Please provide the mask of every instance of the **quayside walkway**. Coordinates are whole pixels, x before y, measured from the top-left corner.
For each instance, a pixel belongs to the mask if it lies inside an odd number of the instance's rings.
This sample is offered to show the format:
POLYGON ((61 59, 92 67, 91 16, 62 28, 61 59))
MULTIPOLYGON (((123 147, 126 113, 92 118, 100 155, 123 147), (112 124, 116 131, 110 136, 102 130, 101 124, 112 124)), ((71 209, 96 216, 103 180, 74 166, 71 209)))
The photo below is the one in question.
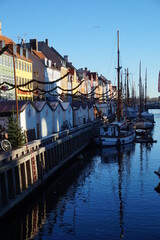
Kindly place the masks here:
POLYGON ((12 209, 19 203, 29 195, 36 189, 45 183, 47 179, 63 166, 73 157, 77 154, 83 149, 91 142, 93 135, 97 127, 102 123, 99 121, 94 121, 96 122, 86 124, 74 128, 70 130, 66 130, 60 133, 52 135, 48 137, 28 143, 27 145, 9 152, 1 152, 0 157, 0 220, 12 209))

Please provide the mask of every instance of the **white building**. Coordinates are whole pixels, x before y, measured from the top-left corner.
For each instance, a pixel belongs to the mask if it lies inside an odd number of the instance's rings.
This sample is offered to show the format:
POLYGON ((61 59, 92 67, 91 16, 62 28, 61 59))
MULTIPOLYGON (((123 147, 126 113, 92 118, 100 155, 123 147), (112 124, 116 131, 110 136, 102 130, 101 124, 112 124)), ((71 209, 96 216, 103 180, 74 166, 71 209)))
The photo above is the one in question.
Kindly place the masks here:
POLYGON ((53 119, 53 115, 52 110, 49 104, 48 104, 44 101, 38 101, 34 102, 34 105, 37 110, 37 118, 36 116, 37 124, 37 132, 38 138, 42 138, 52 134, 53 132, 53 127, 52 129, 53 124, 52 123, 53 119))
POLYGON ((72 108, 70 102, 62 102, 60 103, 63 109, 63 122, 67 122, 67 123, 69 127, 69 128, 73 127, 73 113, 72 108))
MULTIPOLYGON (((29 141, 33 140, 37 138, 37 124, 36 117, 37 113, 35 108, 30 102, 26 102, 26 104, 22 105, 22 107, 19 113, 19 119, 20 127, 26 132, 27 140, 29 141)), ((20 102, 18 102, 18 105, 20 105, 20 102)))
POLYGON ((83 124, 83 109, 81 105, 77 106, 79 107, 73 107, 74 117, 74 126, 77 126, 83 124))
POLYGON ((58 102, 50 102, 47 104, 49 104, 52 110, 52 129, 53 133, 55 133, 60 132, 63 124, 63 110, 61 104, 58 102))
MULTIPOLYGON (((27 140, 30 141, 35 140, 37 137, 37 125, 36 114, 36 110, 32 104, 28 101, 20 101, 19 99, 18 103, 19 123, 22 130, 26 132, 27 140)), ((8 117, 14 112, 16 119, 16 101, 14 100, 10 100, 6 101, 0 101, 0 125, 6 129, 7 132, 8 126, 8 117)))
POLYGON ((94 109, 92 104, 88 104, 89 120, 91 122, 93 122, 95 118, 94 113, 94 109))
POLYGON ((89 120, 89 109, 87 104, 82 104, 83 114, 83 124, 87 123, 89 120))
POLYGON ((49 82, 47 83, 54 82, 51 84, 47 84, 45 86, 45 91, 49 91, 50 92, 46 92, 46 97, 48 98, 52 97, 53 98, 58 99, 58 95, 60 95, 62 91, 61 90, 61 89, 57 87, 61 87, 61 81, 57 81, 57 83, 56 80, 58 80, 61 76, 61 71, 56 68, 56 64, 54 67, 52 64, 51 60, 49 60, 46 58, 45 57, 44 62, 46 67, 45 70, 45 81, 46 83, 49 82), (54 89, 53 91, 51 90, 54 89))
POLYGON ((96 104, 97 109, 98 107, 99 112, 102 112, 102 114, 105 114, 103 115, 108 116, 108 104, 106 103, 98 103, 100 104, 96 104))

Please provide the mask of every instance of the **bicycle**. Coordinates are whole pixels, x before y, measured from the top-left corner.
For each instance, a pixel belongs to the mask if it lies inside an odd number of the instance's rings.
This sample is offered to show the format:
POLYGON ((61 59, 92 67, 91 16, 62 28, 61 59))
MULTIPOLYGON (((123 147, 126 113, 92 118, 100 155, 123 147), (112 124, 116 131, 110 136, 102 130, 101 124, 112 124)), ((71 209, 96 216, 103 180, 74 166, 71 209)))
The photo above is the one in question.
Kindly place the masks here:
POLYGON ((8 151, 12 149, 12 145, 11 144, 7 139, 4 139, 0 141, 1 147, 3 151, 8 151))
POLYGON ((3 151, 8 151, 12 149, 12 146, 9 140, 5 139, 5 135, 4 130, 1 126, 0 133, 0 146, 3 151))

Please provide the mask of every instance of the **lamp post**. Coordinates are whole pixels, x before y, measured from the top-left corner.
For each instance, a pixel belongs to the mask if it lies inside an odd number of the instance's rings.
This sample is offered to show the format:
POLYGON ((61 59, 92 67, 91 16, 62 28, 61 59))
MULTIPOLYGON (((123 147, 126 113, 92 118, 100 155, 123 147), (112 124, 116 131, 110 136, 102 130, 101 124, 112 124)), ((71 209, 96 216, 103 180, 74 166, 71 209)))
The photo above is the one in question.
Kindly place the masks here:
MULTIPOLYGON (((12 50, 13 60, 14 74, 15 89, 15 93, 16 105, 16 110, 17 124, 17 130, 18 130, 19 125, 19 121, 17 120, 19 120, 18 111, 18 103, 17 92, 17 88, 16 75, 15 60, 14 48, 14 44, 12 42, 12 50)), ((19 131, 17 131, 17 136, 18 143, 19 145, 19 131)))
POLYGON ((18 123, 18 118, 19 120, 18 111, 18 104, 17 91, 17 87, 16 76, 15 61, 14 46, 12 42, 12 46, 13 60, 14 74, 15 89, 15 93, 16 107, 17 121, 17 125, 18 123))

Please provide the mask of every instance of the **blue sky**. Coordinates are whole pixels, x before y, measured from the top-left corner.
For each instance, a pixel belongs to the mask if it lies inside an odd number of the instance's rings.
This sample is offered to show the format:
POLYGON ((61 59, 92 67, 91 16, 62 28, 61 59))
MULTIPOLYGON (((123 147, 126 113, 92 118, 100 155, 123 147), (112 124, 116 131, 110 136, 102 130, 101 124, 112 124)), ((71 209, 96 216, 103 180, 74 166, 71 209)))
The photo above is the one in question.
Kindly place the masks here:
POLYGON ((151 97, 158 97, 158 75, 160 68, 160 62, 159 58, 160 48, 160 1, 158 0, 67 0, 29 0, 25 1, 15 0, 1 0, 1 7, 0 20, 2 23, 2 34, 18 43, 18 37, 25 38, 27 42, 32 38, 36 38, 40 41, 47 39, 49 40, 49 45, 54 47, 61 55, 69 55, 69 60, 77 69, 87 67, 91 71, 96 71, 99 75, 102 74, 114 84, 117 84, 116 76, 116 72, 115 68, 117 64, 117 30, 119 30, 120 42, 120 61, 123 73, 125 68, 128 68, 130 73, 130 85, 135 81, 137 96, 138 94, 139 70, 139 64, 141 60, 142 72, 142 80, 144 83, 145 75, 145 69, 147 68, 148 95, 151 97))

